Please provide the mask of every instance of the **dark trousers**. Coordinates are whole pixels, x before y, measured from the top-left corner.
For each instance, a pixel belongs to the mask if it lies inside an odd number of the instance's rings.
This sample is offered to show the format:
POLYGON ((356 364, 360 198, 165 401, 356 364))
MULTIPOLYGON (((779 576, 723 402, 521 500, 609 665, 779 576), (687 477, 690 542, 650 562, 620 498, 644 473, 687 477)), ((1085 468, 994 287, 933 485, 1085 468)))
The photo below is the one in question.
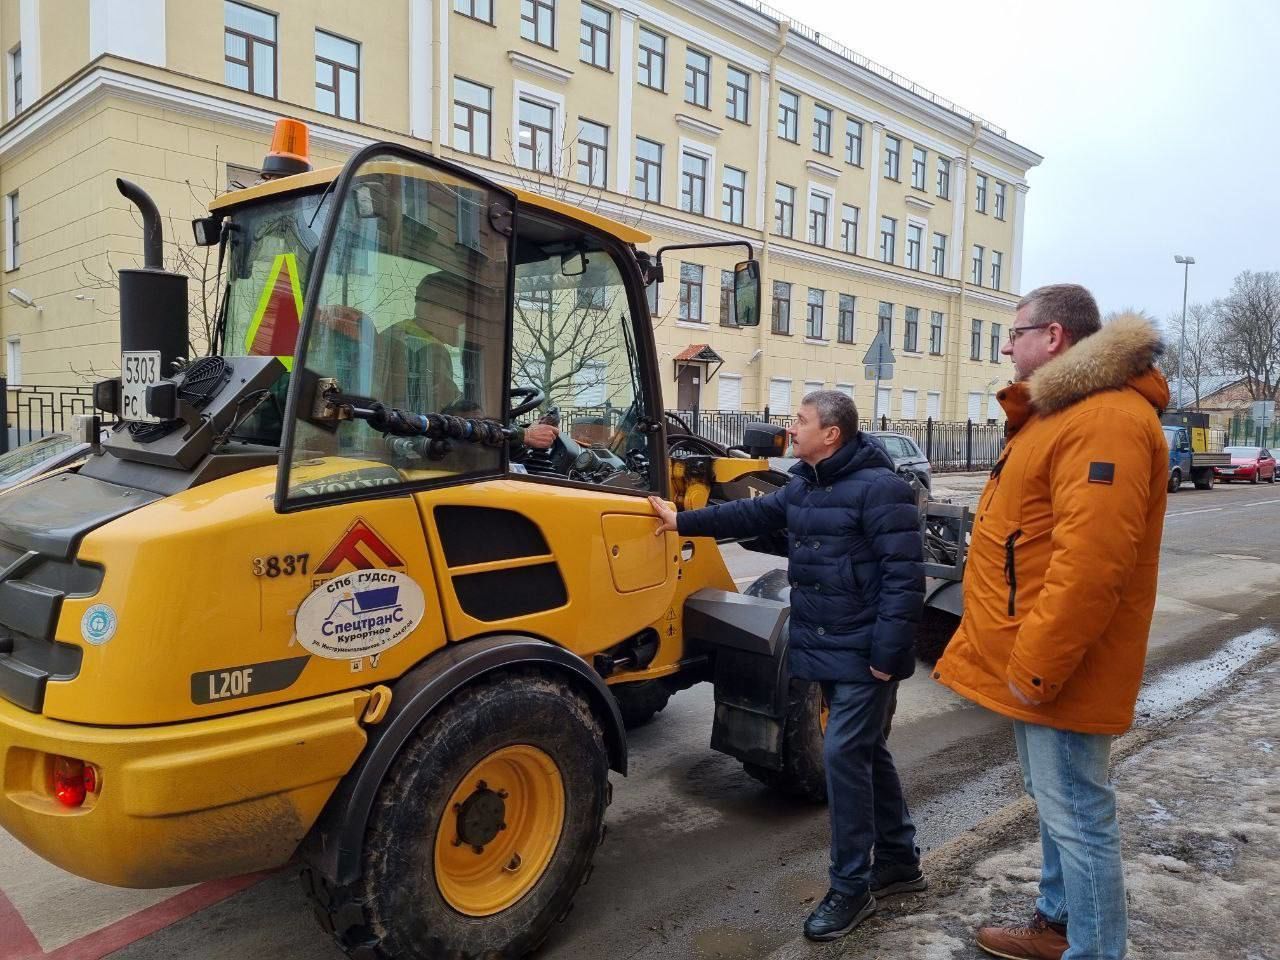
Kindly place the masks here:
POLYGON ((837 682, 821 684, 829 706, 824 748, 831 830, 830 887, 847 895, 858 896, 870 888, 872 859, 882 863, 915 864, 920 856, 915 844, 915 830, 886 739, 896 701, 897 681, 877 682, 837 682))

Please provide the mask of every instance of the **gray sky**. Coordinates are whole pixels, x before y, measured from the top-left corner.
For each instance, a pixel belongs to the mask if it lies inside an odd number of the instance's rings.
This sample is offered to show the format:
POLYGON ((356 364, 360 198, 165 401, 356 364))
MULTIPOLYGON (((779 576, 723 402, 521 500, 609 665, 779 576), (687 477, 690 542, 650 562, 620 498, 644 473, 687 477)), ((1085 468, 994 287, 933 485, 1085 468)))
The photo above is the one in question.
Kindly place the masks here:
POLYGON ((909 5, 825 0, 771 0, 776 8, 1008 130, 1011 138, 1046 157, 1029 175, 1023 289, 1055 281, 1082 282, 1093 290, 1104 312, 1131 305, 1164 318, 1181 311, 1183 268, 1172 261, 1174 253, 1191 254, 1190 301, 1222 297, 1240 270, 1280 270, 1280 110, 1280 4, 1272 0, 1162 0, 1083 0, 1049 3, 1038 0, 915 0, 909 5))

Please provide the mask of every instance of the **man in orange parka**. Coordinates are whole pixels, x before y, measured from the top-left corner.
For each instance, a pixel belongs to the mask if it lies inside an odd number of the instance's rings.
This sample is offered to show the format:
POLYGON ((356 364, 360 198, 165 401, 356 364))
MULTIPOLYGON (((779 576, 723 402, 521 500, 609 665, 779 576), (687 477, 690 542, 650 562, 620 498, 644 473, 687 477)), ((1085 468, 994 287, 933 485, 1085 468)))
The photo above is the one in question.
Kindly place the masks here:
POLYGON ((978 503, 964 581, 964 616, 933 677, 970 700, 1012 719, 1025 788, 1038 804, 1043 862, 1037 909, 1028 927, 982 928, 977 944, 990 954, 1015 960, 1119 960, 1125 955, 1127 916, 1115 798, 1108 771, 1111 741, 1131 726, 1156 596, 1159 552, 1167 493, 1168 451, 1158 416, 1169 402, 1168 384, 1152 363, 1162 347, 1156 329, 1141 315, 1123 315, 1102 327, 1096 302, 1084 287, 1063 284, 1035 289, 1020 301, 1004 352, 1013 359, 1018 380, 997 394, 1008 420, 1008 440, 978 503))

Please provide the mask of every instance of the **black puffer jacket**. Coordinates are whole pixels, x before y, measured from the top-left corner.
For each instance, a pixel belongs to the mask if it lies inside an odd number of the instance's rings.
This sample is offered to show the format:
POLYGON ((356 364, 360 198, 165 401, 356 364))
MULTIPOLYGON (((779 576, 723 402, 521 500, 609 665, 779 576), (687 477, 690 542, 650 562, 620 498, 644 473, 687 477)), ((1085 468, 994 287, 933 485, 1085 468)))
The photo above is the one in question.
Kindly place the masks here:
POLYGON ((869 666, 902 680, 914 673, 913 639, 923 604, 922 541, 912 487, 894 473, 892 462, 882 448, 859 435, 814 468, 802 462, 791 468, 792 480, 778 492, 759 498, 739 500, 677 515, 680 535, 743 538, 786 527, 789 535, 790 623, 790 669, 793 676, 805 680, 873 681, 869 666))

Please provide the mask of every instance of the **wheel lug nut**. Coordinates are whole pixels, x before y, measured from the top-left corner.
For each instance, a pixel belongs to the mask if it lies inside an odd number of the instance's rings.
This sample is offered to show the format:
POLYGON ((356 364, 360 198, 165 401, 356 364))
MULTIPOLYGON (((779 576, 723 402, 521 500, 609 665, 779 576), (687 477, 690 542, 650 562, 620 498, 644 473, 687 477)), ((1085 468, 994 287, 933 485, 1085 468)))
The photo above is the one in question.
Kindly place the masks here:
POLYGON ((507 824, 504 822, 499 824, 498 829, 501 831, 505 831, 507 828, 507 824))
POLYGON ((482 854, 484 849, 481 845, 475 844, 477 845, 472 845, 472 852, 478 855, 482 854))
POLYGON ((486 781, 480 780, 477 785, 476 790, 486 790, 488 789, 486 781))
POLYGON ((515 853, 504 869, 508 872, 514 872, 520 868, 522 862, 520 855, 515 853))
POLYGON ((507 799, 509 795, 507 791, 503 789, 497 790, 497 796, 501 799, 507 799))

